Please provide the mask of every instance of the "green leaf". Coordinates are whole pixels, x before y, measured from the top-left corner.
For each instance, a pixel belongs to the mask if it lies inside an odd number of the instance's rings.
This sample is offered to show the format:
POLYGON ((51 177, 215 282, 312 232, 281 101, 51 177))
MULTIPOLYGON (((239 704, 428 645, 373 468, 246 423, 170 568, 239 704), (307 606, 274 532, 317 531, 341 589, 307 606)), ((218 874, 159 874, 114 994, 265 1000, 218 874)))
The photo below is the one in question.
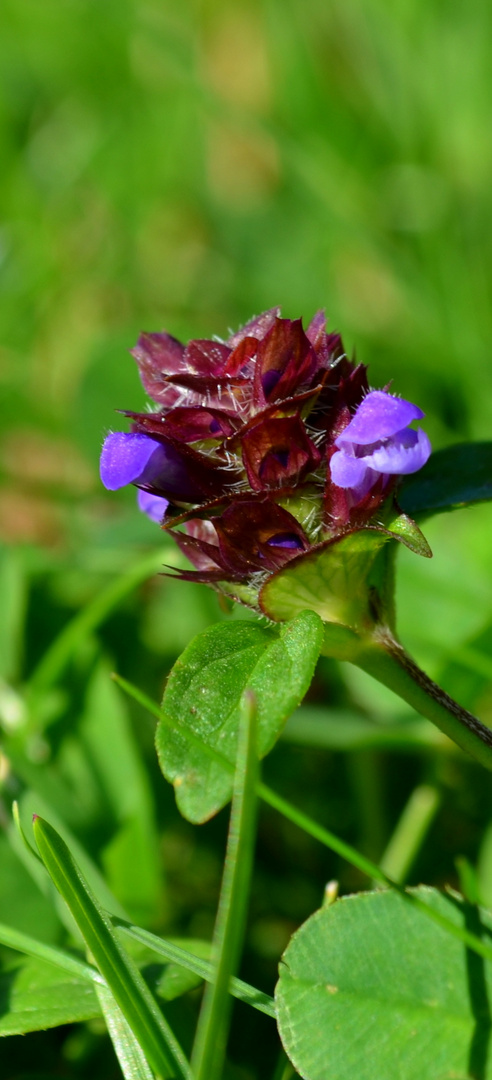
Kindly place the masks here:
POLYGON ((426 539, 416 523, 411 517, 404 513, 391 513, 384 521, 385 528, 397 539, 405 546, 414 553, 426 558, 432 557, 432 552, 426 539))
MULTIPOLYGON (((69 848, 90 888, 95 894, 99 903, 107 910, 123 918, 127 917, 126 911, 110 890, 99 868, 74 834, 61 819, 57 811, 38 791, 26 789, 19 799, 20 820, 26 833, 34 814, 48 817, 69 848)), ((49 883, 45 869, 37 864, 19 842, 15 843, 14 837, 17 831, 11 833, 14 848, 28 870, 42 889, 45 880, 49 883)), ((52 901, 53 896, 57 898, 59 907, 66 917, 60 916, 67 927, 77 933, 75 926, 65 905, 60 900, 57 892, 50 886, 46 893, 52 901)))
POLYGON ((189 1066, 179 1046, 138 970, 128 954, 120 944, 107 917, 89 889, 67 846, 50 824, 37 816, 33 825, 35 837, 42 859, 53 881, 69 908, 83 936, 89 950, 150 1065, 163 1078, 173 1077, 177 1080, 190 1080, 189 1066))
POLYGON ((318 551, 298 557, 268 579, 260 593, 260 603, 263 611, 270 619, 279 620, 291 618, 297 613, 306 609, 316 612, 324 622, 338 623, 359 629, 373 626, 374 620, 370 607, 369 590, 369 579, 376 557, 390 537, 389 532, 369 528, 359 530, 331 542, 318 551))
MULTIPOLYGON (((294 935, 283 957, 276 994, 279 1028, 283 1044, 296 1069, 305 1080, 378 1080, 432 1080, 452 1076, 460 1080, 470 1077, 492 1078, 492 1060, 488 1054, 491 1030, 492 963, 472 953, 457 939, 422 915, 422 911, 395 892, 387 891, 347 897, 313 915, 294 935)), ((492 914, 473 907, 455 894, 446 895, 424 886, 410 892, 456 926, 488 938, 492 929, 492 914)))
POLYGON ((100 1016, 100 1009, 93 983, 74 974, 70 974, 38 959, 14 957, 3 964, 0 975, 0 999, 2 1003, 2 1014, 0 1018, 0 1036, 19 1035, 69 1023, 87 1020, 100 1016))
POLYGON ((478 442, 458 444, 433 453, 428 462, 419 472, 410 476, 403 481, 398 492, 398 501, 403 511, 412 516, 422 517, 448 510, 459 508, 469 504, 492 499, 492 442, 478 442))
POLYGON ((165 777, 174 784, 178 806, 183 815, 192 822, 203 822, 219 810, 231 798, 242 696, 246 688, 253 690, 258 706, 258 751, 261 758, 272 749, 288 716, 299 703, 308 689, 323 639, 323 626, 313 612, 305 611, 279 628, 268 629, 247 621, 215 625, 197 636, 173 667, 164 696, 162 718, 157 729, 156 744, 161 768, 165 777), (229 762, 230 769, 221 762, 220 756, 229 762))

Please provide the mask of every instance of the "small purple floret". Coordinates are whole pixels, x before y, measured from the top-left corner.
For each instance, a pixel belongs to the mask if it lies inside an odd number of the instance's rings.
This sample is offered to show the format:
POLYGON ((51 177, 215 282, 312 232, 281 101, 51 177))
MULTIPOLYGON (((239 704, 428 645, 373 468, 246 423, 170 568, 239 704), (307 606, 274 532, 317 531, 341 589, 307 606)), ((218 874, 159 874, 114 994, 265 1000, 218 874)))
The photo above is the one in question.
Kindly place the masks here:
POLYGON ((359 501, 370 491, 380 476, 401 475, 412 473, 420 469, 427 461, 431 452, 430 440, 421 429, 409 429, 408 425, 414 420, 422 418, 425 414, 414 404, 380 391, 371 391, 363 400, 349 424, 334 442, 338 449, 330 461, 331 479, 336 486, 350 490, 355 501, 359 501))
POLYGON ((100 476, 105 487, 110 490, 116 490, 141 478, 154 454, 160 449, 159 444, 144 434, 136 434, 116 432, 108 435, 103 445, 100 462, 100 476))
POLYGON ((193 481, 179 452, 169 445, 160 442, 143 433, 131 433, 115 432, 108 435, 103 445, 100 462, 100 475, 104 486, 110 490, 116 490, 131 483, 148 488, 154 487, 164 492, 171 498, 175 497, 184 500, 195 501, 201 497, 201 492, 193 481))
POLYGON ((143 490, 139 490, 137 496, 137 501, 139 509, 149 517, 155 523, 160 524, 169 504, 165 498, 153 495, 148 492, 143 490))

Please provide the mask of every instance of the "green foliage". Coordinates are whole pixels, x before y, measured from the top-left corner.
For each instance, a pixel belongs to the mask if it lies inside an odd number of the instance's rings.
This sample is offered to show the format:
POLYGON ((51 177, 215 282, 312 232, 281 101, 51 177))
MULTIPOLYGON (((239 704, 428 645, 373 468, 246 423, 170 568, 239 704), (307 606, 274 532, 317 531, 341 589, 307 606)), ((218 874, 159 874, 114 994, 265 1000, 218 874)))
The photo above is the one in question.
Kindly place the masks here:
POLYGON ((128 953, 121 947, 108 919, 92 894, 64 841, 49 824, 37 816, 34 821, 34 834, 39 851, 52 880, 65 901, 83 936, 84 940, 110 991, 142 1050, 154 1070, 164 1078, 174 1077, 178 1080, 190 1077, 189 1068, 180 1048, 128 953))
MULTIPOLYGON (((10 822, 10 802, 18 797, 26 833, 32 812, 41 813, 61 833, 103 907, 120 914, 112 924, 152 986, 185 1050, 191 1049, 198 1007, 197 989, 165 1003, 174 990, 215 975, 209 958, 192 956, 196 938, 210 946, 224 847, 222 816, 196 830, 183 821, 153 759, 154 719, 134 696, 127 704, 106 678, 113 667, 158 703, 166 675, 195 634, 238 618, 219 611, 212 591, 159 576, 178 557, 163 535, 135 510, 132 492, 104 494, 96 477, 99 446, 119 407, 145 405, 128 352, 140 330, 166 328, 184 338, 225 332, 270 304, 282 303, 285 315, 308 317, 320 306, 369 370, 370 381, 421 404, 436 453, 422 473, 401 483, 401 509, 423 519, 434 560, 420 559, 398 545, 398 633, 416 659, 457 700, 492 726, 492 506, 429 518, 429 513, 480 501, 490 495, 491 336, 490 7, 482 3, 389 5, 382 0, 249 0, 198 5, 144 0, 95 4, 89 0, 4 0, 0 17, 0 113, 2 220, 0 243, 0 918, 55 951, 59 966, 1 936, 3 1025, 10 1024, 22 990, 34 1026, 49 1003, 41 985, 72 987, 61 999, 60 1022, 84 996, 96 1004, 98 1021, 7 1040, 2 1051, 10 1077, 107 1080, 117 1069, 91 982, 65 968, 67 957, 85 964, 81 936, 44 870, 25 850, 10 822)), ((492 906, 490 778, 439 731, 359 668, 321 657, 306 704, 288 720, 266 764, 243 974, 229 984, 239 1003, 224 1072, 234 1080, 291 1080, 292 1071, 279 1054, 271 997, 278 959, 292 932, 318 907, 327 879, 337 879, 341 895, 367 887, 381 862, 407 881, 475 885, 482 904, 492 906), (413 813, 423 787, 440 805, 432 819, 413 813)), ((221 776, 219 761, 190 743, 186 758, 221 776)), ((147 1075, 138 1059, 120 1059, 124 1075, 147 1075)), ((222 792, 230 791, 235 756, 231 752, 222 792)), ((396 900, 359 897, 353 909, 396 900)), ((491 1055, 473 1070, 486 1076, 491 1055)), ((459 1005, 469 1025, 469 997, 459 1005)), ((405 1075, 402 1057, 392 1075, 405 1075)), ((462 949, 449 935, 446 949, 462 949)))
POLYGON ((91 1019, 101 1015, 94 984, 66 973, 43 961, 15 956, 2 964, 0 976, 0 991, 2 1000, 9 1003, 3 1008, 0 1020, 0 1035, 23 1035, 30 1032, 91 1019))
POLYGON ((454 446, 435 452, 420 472, 404 479, 399 494, 399 501, 404 510, 414 516, 425 517, 437 512, 459 508, 471 504, 488 500, 492 497, 492 443, 473 443, 454 446))
MULTIPOLYGON (((349 896, 316 913, 296 932, 283 957, 276 995, 280 1033, 289 1056, 304 1080, 343 1080, 354 1075, 392 1080, 396 1070, 401 1080, 433 1080, 437 1076, 479 1077, 484 1080, 492 1075, 489 1056, 492 965, 469 953, 462 944, 423 917, 422 912, 392 891, 349 896)), ((422 887, 412 893, 459 927, 472 929, 487 941, 492 927, 492 915, 466 903, 461 897, 422 887)))
POLYGON ((288 716, 300 702, 309 686, 322 643, 323 625, 313 612, 305 611, 278 629, 264 629, 246 621, 211 627, 194 639, 177 662, 169 678, 163 701, 163 714, 157 732, 156 743, 160 764, 165 777, 174 784, 178 806, 185 817, 194 822, 204 822, 229 800, 232 789, 232 774, 220 759, 224 757, 231 767, 235 758, 242 697, 246 688, 254 693, 258 708, 258 753, 261 758, 272 749, 288 716))

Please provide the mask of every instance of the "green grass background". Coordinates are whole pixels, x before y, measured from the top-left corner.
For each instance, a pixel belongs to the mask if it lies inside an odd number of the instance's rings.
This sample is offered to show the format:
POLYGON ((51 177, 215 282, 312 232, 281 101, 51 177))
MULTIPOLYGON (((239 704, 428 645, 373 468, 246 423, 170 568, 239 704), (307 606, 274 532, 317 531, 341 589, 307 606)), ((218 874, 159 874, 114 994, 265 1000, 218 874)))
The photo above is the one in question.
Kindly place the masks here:
MULTIPOLYGON (((72 664, 46 696, 32 731, 22 726, 14 696, 66 621, 144 551, 162 543, 158 531, 136 512, 131 491, 107 496, 98 483, 97 458, 106 430, 120 424, 114 408, 137 408, 145 402, 129 352, 139 331, 165 328, 180 338, 221 335, 270 305, 281 304, 285 316, 309 318, 321 306, 359 359, 370 365, 371 385, 391 387, 423 407, 434 446, 492 437, 492 83, 490 71, 492 7, 475 0, 195 0, 4 0, 0 16, 0 585, 0 705, 7 753, 2 769, 5 828, 11 796, 47 801, 84 844, 132 915, 159 930, 209 936, 216 897, 226 818, 195 831, 180 820, 153 760, 153 721, 107 688, 111 666, 158 698, 167 669, 193 634, 221 615, 210 590, 155 578, 128 597, 96 636, 82 641, 72 664), (131 873, 134 850, 142 854, 139 874, 131 873), (121 795, 125 783, 138 793, 133 803, 121 795), (124 755, 107 764, 116 740, 124 755)), ((314 816, 379 858, 414 784, 431 779, 443 804, 411 879, 456 883, 455 855, 479 861, 483 896, 492 903, 492 859, 482 841, 492 811, 489 778, 460 758, 366 752, 333 753, 284 744, 267 765, 272 780, 314 816)), ((492 510, 485 506, 433 520, 425 530, 436 556, 428 562, 401 551, 399 588, 401 637, 422 665, 462 702, 492 724, 492 510)), ((250 977, 270 990, 279 953, 294 926, 319 904, 323 880, 338 875, 344 888, 362 888, 363 880, 272 815, 263 816, 247 961, 250 977)), ((7 1077, 117 1073, 97 1029, 12 1040, 7 1077)), ((55 941, 63 940, 62 924, 28 878, 6 832, 1 847, 0 919, 55 941)), ((399 705, 360 673, 322 664, 312 699, 364 713, 386 723, 399 718, 399 705)), ((239 1024, 236 1057, 244 1080, 271 1075, 271 1054, 257 1061, 242 1044, 239 1024)))

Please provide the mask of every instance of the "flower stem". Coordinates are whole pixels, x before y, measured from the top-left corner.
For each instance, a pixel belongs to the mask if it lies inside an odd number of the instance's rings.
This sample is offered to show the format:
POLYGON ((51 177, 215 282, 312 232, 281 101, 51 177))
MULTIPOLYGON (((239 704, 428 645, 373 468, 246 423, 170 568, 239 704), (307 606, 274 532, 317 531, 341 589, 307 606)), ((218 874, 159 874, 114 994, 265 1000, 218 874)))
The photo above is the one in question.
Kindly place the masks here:
POLYGON ((230 824, 222 883, 212 948, 212 959, 215 963, 214 981, 207 984, 199 1017, 192 1055, 192 1070, 195 1080, 220 1080, 223 1070, 229 1026, 231 1002, 229 990, 230 981, 239 959, 245 931, 256 830, 258 763, 256 744, 256 703, 252 694, 248 694, 244 703, 239 733, 237 759, 230 824))
POLYGON ((325 655, 352 662, 389 688, 435 725, 464 750, 492 771, 492 731, 468 711, 459 705, 421 670, 387 628, 380 625, 375 628, 371 635, 363 638, 348 628, 337 627, 335 632, 328 626, 322 651, 325 655))

